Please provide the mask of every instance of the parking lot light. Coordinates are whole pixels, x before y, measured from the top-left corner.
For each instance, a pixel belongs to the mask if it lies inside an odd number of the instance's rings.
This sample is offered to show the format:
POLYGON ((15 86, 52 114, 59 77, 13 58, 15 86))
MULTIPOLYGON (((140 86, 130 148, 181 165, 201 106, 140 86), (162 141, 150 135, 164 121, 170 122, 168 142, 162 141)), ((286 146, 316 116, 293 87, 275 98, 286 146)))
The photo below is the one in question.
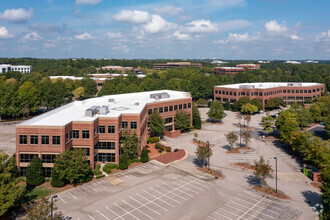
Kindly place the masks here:
POLYGON ((208 151, 208 169, 210 169, 210 148, 209 141, 207 141, 208 151))
POLYGON ((55 199, 59 196, 55 195, 51 197, 51 220, 53 220, 53 199, 55 199))
POLYGON ((277 193, 277 157, 274 157, 275 161, 275 174, 276 188, 276 195, 277 193))

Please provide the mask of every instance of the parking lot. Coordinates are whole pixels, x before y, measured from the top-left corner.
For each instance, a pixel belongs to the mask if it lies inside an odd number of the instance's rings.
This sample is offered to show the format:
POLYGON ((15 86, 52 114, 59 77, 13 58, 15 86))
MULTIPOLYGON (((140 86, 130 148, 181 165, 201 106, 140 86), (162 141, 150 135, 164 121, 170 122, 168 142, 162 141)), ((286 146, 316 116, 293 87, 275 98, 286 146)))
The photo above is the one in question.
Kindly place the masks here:
POLYGON ((10 123, 0 123, 0 149, 4 151, 7 154, 11 156, 11 155, 15 153, 16 149, 16 124, 10 123))

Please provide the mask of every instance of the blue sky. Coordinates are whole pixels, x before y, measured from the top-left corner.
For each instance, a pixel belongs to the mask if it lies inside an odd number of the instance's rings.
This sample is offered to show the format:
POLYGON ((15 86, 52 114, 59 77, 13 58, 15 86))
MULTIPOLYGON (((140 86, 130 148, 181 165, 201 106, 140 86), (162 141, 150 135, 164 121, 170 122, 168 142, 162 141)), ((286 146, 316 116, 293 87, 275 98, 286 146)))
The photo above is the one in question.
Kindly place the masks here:
POLYGON ((0 5, 0 57, 72 58, 145 58, 149 59, 164 58, 183 58, 258 59, 330 59, 330 1, 326 0, 313 1, 309 0, 180 0, 173 1, 129 0, 17 0, 8 1, 1 0, 7 2, 0 5))

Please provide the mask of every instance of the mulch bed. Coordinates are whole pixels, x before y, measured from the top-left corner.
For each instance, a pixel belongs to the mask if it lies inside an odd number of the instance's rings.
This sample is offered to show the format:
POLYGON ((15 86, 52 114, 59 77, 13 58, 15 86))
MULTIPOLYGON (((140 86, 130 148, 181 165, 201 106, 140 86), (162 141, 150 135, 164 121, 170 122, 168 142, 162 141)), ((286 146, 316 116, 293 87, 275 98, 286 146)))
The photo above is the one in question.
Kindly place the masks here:
POLYGON ((232 149, 226 152, 227 153, 240 153, 240 150, 237 148, 233 148, 235 149, 232 149))
POLYGON ((247 163, 234 163, 234 165, 248 170, 254 171, 256 170, 252 169, 251 164, 247 163))
POLYGON ((149 150, 148 154, 149 158, 151 158, 159 155, 160 154, 158 150, 158 149, 155 148, 155 144, 148 144, 148 152, 149 150))
POLYGON ((205 173, 207 173, 217 178, 222 178, 223 180, 224 176, 221 172, 222 171, 217 170, 209 169, 205 167, 201 168, 202 167, 200 167, 196 169, 205 173))
POLYGON ((153 159, 158 161, 164 164, 167 164, 177 160, 183 159, 181 158, 185 157, 186 153, 183 149, 178 150, 180 151, 174 152, 175 151, 165 153, 165 154, 155 157, 153 159))
POLYGON ((278 190, 277 189, 277 193, 276 193, 275 189, 269 187, 263 186, 254 186, 253 189, 254 189, 261 192, 278 198, 283 199, 289 199, 289 197, 282 192, 278 190))

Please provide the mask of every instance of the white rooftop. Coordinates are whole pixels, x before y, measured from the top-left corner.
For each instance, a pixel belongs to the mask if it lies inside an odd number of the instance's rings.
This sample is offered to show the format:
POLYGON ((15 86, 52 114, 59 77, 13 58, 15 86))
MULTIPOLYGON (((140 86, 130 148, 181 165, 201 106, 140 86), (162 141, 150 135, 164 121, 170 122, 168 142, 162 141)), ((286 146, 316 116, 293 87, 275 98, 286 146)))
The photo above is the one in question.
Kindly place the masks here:
POLYGON ((266 89, 280 87, 284 87, 297 86, 306 87, 318 85, 323 85, 319 83, 306 83, 288 82, 267 82, 265 83, 248 83, 234 84, 217 86, 214 87, 221 88, 232 88, 237 89, 241 88, 250 89, 266 89))
POLYGON ((216 67, 214 68, 225 69, 237 69, 235 70, 240 69, 241 70, 245 68, 242 67, 216 67))
POLYGON ((135 93, 131 93, 115 95, 104 96, 96 98, 93 98, 81 101, 75 101, 65 105, 21 123, 18 125, 25 126, 63 126, 73 121, 93 121, 99 117, 105 117, 118 118, 122 114, 140 114, 145 107, 147 103, 158 102, 181 99, 186 98, 191 98, 190 93, 170 90, 157 90, 159 91, 154 91, 135 93), (101 115, 97 114, 92 117, 86 117, 84 111, 94 106, 109 106, 109 112, 105 115, 101 115), (167 98, 162 98, 158 100, 150 97, 151 94, 157 94, 160 93, 166 93, 170 96, 167 98))

